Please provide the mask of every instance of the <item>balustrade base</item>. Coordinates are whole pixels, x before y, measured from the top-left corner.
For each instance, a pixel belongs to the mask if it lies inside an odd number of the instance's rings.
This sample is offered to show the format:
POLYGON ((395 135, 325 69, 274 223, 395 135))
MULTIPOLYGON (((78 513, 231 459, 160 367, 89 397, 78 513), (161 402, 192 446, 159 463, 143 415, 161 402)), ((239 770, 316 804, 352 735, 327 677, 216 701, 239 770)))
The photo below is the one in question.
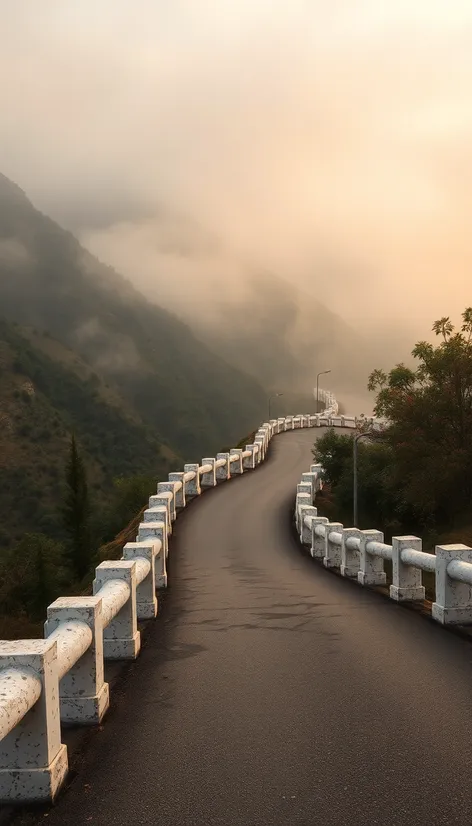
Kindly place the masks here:
POLYGON ((140 633, 138 630, 134 636, 134 637, 127 639, 111 639, 104 638, 103 642, 104 648, 104 656, 105 660, 117 660, 136 659, 140 651, 141 643, 140 633))
POLYGON ((442 624, 472 624, 472 608, 445 608, 437 603, 433 603, 431 611, 433 619, 442 624))
POLYGON ((341 565, 340 570, 341 576, 348 578, 356 579, 358 575, 359 571, 359 567, 357 565, 356 567, 347 565, 341 565))
POLYGON ((54 800, 66 776, 68 769, 67 747, 62 743, 59 751, 49 766, 44 768, 4 769, 0 770, 0 802, 11 803, 24 801, 33 802, 41 802, 54 800))
POLYGON ((137 616, 139 620, 152 619, 156 617, 158 612, 158 606, 157 599, 158 598, 154 597, 153 601, 137 602, 137 616))
POLYGON ((60 713, 61 723, 79 725, 90 725, 97 724, 101 721, 109 707, 109 684, 105 682, 98 694, 94 696, 69 698, 65 697, 60 697, 60 713))
POLYGON ((358 582, 362 585, 381 586, 386 584, 386 574, 381 572, 375 573, 367 573, 363 571, 359 571, 357 575, 358 582))
POLYGON ((425 589, 423 586, 413 587, 399 587, 392 585, 390 587, 390 598, 396 601, 424 601, 425 597, 425 589))

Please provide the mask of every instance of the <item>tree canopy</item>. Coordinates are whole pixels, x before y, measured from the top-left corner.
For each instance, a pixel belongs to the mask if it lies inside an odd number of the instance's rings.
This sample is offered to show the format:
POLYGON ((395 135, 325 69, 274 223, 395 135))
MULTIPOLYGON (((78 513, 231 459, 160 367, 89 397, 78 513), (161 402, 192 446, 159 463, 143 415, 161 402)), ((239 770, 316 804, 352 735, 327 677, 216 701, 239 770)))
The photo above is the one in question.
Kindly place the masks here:
MULTIPOLYGON (((461 328, 457 330, 448 316, 434 322, 432 329, 440 342, 419 341, 411 351, 417 366, 410 367, 402 363, 396 365, 388 373, 376 368, 370 375, 367 388, 376 393, 375 414, 388 420, 381 445, 364 443, 360 449, 360 461, 375 456, 376 493, 369 506, 377 515, 380 507, 384 516, 416 528, 450 525, 459 514, 466 515, 472 507, 472 307, 463 311, 461 328)), ((341 500, 341 491, 347 499, 347 480, 352 477, 352 460, 345 444, 325 436, 316 449, 316 454, 330 469, 330 478, 341 500)), ((362 487, 368 484, 364 474, 360 474, 360 499, 363 495, 362 487)))

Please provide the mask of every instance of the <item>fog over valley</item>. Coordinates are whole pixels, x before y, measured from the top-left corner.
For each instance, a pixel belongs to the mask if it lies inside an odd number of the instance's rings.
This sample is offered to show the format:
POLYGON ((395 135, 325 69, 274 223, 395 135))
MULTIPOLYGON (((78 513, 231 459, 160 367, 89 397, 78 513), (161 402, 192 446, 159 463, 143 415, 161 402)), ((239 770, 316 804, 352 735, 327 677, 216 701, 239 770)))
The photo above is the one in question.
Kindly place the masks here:
MULTIPOLYGON (((456 319, 469 301, 472 257, 468 192, 472 176, 472 109, 470 104, 472 5, 464 0, 399 0, 395 3, 367 0, 222 2, 175 0, 170 4, 154 0, 63 3, 58 1, 1 3, 0 72, 11 80, 1 85, 0 170, 19 185, 38 208, 72 231, 89 251, 130 279, 148 298, 180 315, 208 345, 233 364, 257 376, 266 389, 310 393, 317 371, 332 368, 329 385, 357 413, 373 404, 365 388, 369 371, 407 358, 415 340, 429 338, 433 319, 446 314, 456 319)), ((0 249, 0 257, 27 255, 11 238, 0 249)))

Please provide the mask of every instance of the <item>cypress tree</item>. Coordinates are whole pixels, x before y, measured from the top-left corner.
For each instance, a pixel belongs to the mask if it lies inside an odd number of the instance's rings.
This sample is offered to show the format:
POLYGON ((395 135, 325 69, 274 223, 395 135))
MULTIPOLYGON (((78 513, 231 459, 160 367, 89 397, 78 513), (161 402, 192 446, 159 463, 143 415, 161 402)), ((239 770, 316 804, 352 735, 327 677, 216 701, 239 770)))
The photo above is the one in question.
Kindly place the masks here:
POLYGON ((66 480, 67 488, 63 510, 65 528, 69 538, 68 554, 72 571, 78 579, 82 579, 89 569, 92 561, 91 535, 90 524, 90 507, 85 466, 79 452, 74 433, 72 433, 69 457, 66 470, 66 480))

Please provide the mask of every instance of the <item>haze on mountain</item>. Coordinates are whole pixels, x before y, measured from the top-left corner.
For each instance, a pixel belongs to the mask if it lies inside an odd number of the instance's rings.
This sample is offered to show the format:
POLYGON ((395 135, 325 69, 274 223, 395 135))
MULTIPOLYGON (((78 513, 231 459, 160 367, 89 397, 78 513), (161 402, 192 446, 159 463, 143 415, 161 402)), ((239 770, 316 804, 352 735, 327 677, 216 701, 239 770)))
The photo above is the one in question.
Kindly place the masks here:
MULTIPOLYGON (((170 3, 117 0, 71 4, 25 0, 2 8, 3 30, 0 57, 2 76, 16 79, 1 86, 3 171, 22 186, 37 206, 74 232, 87 248, 128 277, 155 302, 176 309, 201 331, 208 317, 208 333, 214 342, 219 321, 220 340, 240 364, 249 339, 254 357, 266 344, 253 336, 252 326, 274 331, 284 321, 278 350, 296 362, 300 385, 313 387, 315 371, 332 367, 331 384, 341 396, 352 381, 359 393, 371 368, 400 360, 415 339, 427 337, 432 319, 449 314, 455 319, 468 301, 472 257, 468 213, 472 123, 470 112, 472 6, 466 1, 418 0, 381 3, 370 0, 222 2, 180 0, 170 3), (323 326, 331 311, 349 324, 356 346, 345 345, 350 336, 345 327, 323 326), (237 307, 252 308, 249 332, 237 307), (269 277, 276 279, 273 289, 260 286, 269 277), (294 324, 293 304, 300 315, 300 325, 294 324), (299 333, 311 324, 312 337, 299 333)), ((253 365, 262 380, 283 389, 285 366, 278 377, 264 359, 253 365)))

